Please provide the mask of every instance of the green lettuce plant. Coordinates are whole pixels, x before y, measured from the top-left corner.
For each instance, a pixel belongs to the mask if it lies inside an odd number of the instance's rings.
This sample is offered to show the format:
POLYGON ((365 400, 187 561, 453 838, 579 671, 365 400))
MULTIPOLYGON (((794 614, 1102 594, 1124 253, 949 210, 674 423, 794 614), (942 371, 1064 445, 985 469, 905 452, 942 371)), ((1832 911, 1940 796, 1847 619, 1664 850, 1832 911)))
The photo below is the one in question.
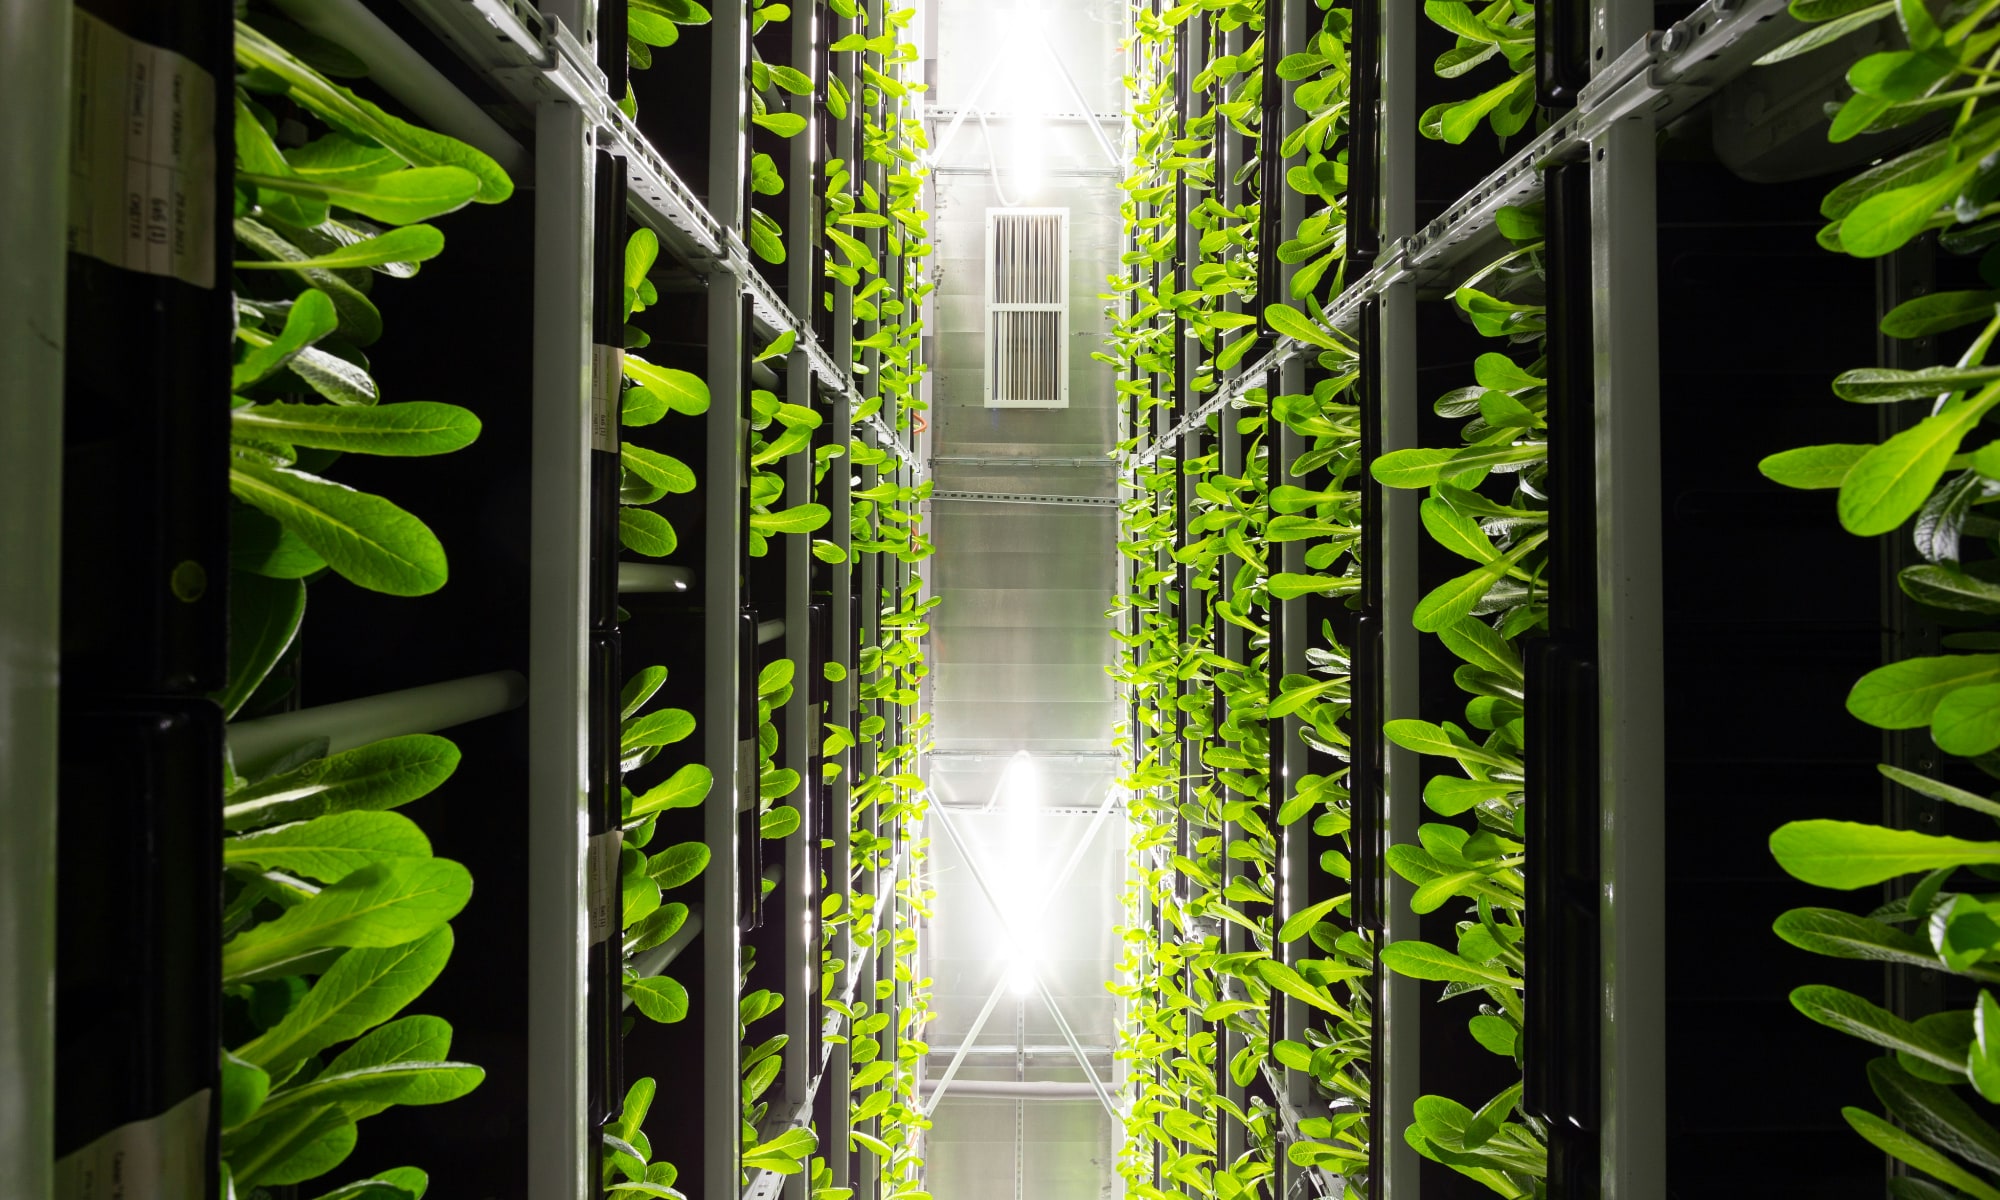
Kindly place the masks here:
MULTIPOLYGON (((444 249, 443 233, 426 222, 472 202, 499 203, 513 187, 493 160, 464 144, 398 119, 351 89, 332 83, 317 64, 359 75, 341 49, 258 11, 236 25, 234 228, 241 256, 232 266, 237 316, 232 383, 230 483, 235 499, 229 680, 215 698, 228 718, 279 704, 290 685, 273 674, 295 643, 304 617, 307 582, 330 570, 367 589, 405 596, 437 591, 448 579, 444 550, 423 522, 389 501, 324 478, 343 453, 415 457, 462 449, 479 435, 480 420, 464 407, 425 401, 385 404, 362 350, 384 334, 371 293, 379 278, 407 278, 444 249), (305 138, 280 145, 278 113, 310 121, 305 138)), ((414 734, 330 754, 324 738, 224 775, 224 1029, 220 1119, 226 1188, 245 1197, 314 1180, 338 1167, 356 1145, 359 1122, 397 1105, 445 1103, 479 1086, 483 1070, 450 1058, 451 1026, 439 1017, 401 1014, 443 970, 453 948, 450 921, 469 900, 473 882, 462 864, 436 857, 420 828, 395 810, 444 784, 460 761, 456 746, 444 738, 414 734)), ((418 1200, 429 1185, 424 1171, 400 1167, 327 1194, 418 1200)))
MULTIPOLYGON (((1819 906, 1788 911, 1773 926, 1780 938, 1813 953, 1935 970, 1971 981, 1977 1002, 1910 1021, 1850 992, 1820 984, 1795 989, 1791 1001, 1805 1016, 1886 1051, 1868 1067, 1869 1083, 1886 1115, 1851 1106, 1842 1113, 1857 1134, 1916 1173, 1891 1183, 1899 1197, 2000 1196, 2000 1134, 1991 1122, 2000 1082, 1995 1066, 1994 952, 2000 941, 1984 912, 1996 899, 1981 888, 2000 858, 2000 844, 1845 821, 1790 822, 1771 834, 1771 852, 1791 875, 1817 886, 1851 891, 1917 875, 1902 896, 1859 912, 1819 906)), ((1984 364, 2000 325, 2000 290, 1937 292, 1900 305, 1882 319, 1883 334, 1902 339, 1959 333, 1947 343, 1964 347, 1952 365, 1906 370, 1860 366, 1833 380, 1834 395, 1851 403, 1922 403, 1927 414, 1879 444, 1808 446, 1770 456, 1759 465, 1766 477, 1794 488, 1838 489, 1837 517, 1846 530, 1864 537, 1900 531, 1910 519, 1918 562, 1901 570, 1898 583, 1909 598, 1957 630, 1943 639, 1948 653, 1890 662, 1857 680, 1846 701, 1850 714, 1881 729, 1925 729, 1938 750, 1991 776, 2000 762, 2000 691, 1993 687, 1995 635, 1984 631, 2000 613, 1990 538, 2000 527, 1980 511, 2000 490, 2000 461, 1993 445, 1967 447, 2000 394, 2000 374, 1984 364)), ((1832 43, 1866 25, 1894 21, 1904 47, 1866 55, 1848 67, 1851 94, 1834 116, 1828 137, 1836 142, 1933 118, 1937 131, 1833 188, 1821 203, 1823 247, 1858 257, 1886 255, 1930 231, 1945 254, 1976 256, 1982 282, 2000 286, 1993 247, 2000 236, 1989 199, 1996 136, 1986 82, 2000 29, 1993 4, 1943 5, 1912 0, 1873 4, 1794 0, 1791 14, 1813 26, 1759 61, 1776 62, 1832 43)), ((1884 763, 1883 776, 1922 796, 1996 818, 2000 804, 1982 793, 1884 763)))
MULTIPOLYGON (((1112 671, 1134 703, 1134 722, 1121 728, 1132 833, 1119 995, 1128 1008, 1118 1054, 1133 1063, 1135 1084, 1118 1167, 1134 1194, 1276 1195, 1278 1160, 1339 1173, 1359 1197, 1367 1163, 1372 947, 1351 928, 1352 897, 1342 895, 1273 923, 1278 828, 1306 820, 1321 837, 1342 838, 1352 825, 1343 767, 1331 776, 1305 776, 1277 795, 1269 771, 1272 739, 1294 715, 1308 744, 1345 764, 1348 660, 1328 625, 1307 652, 1310 672, 1273 679, 1269 621, 1276 603, 1311 594, 1347 596, 1359 587, 1357 549, 1359 428, 1345 393, 1356 377, 1352 346, 1316 319, 1321 282, 1339 286, 1343 260, 1348 12, 1326 10, 1307 50, 1276 65, 1306 119, 1278 145, 1263 127, 1263 6, 1192 4, 1135 18, 1135 73, 1127 78, 1136 148, 1123 209, 1129 245, 1109 299, 1121 301, 1102 359, 1118 367, 1136 418, 1119 450, 1128 454, 1163 433, 1164 387, 1185 352, 1191 406, 1258 346, 1259 325, 1298 345, 1324 376, 1310 394, 1279 396, 1252 387, 1210 421, 1209 437, 1230 425, 1243 444, 1241 471, 1227 475, 1215 450, 1186 455, 1174 444, 1149 464, 1129 460, 1118 550, 1129 560, 1126 588, 1111 609, 1120 648, 1112 671), (1217 198, 1215 146, 1222 133, 1259 138, 1260 151, 1286 160, 1285 186, 1310 198, 1306 222, 1283 232, 1282 261, 1302 264, 1291 290, 1315 315, 1258 296, 1257 239, 1264 197, 1251 185, 1229 206, 1217 198), (1280 1070, 1307 1072, 1328 1109, 1285 1131, 1257 1088, 1242 1106, 1216 1083, 1279 1085, 1280 1070), (1188 90, 1199 109, 1179 119, 1172 72, 1199 9, 1210 17, 1188 90), (1266 1015, 1276 996, 1294 998, 1318 1018, 1299 1040, 1275 1040, 1266 1015), (1178 186, 1189 188, 1188 232, 1200 249, 1184 290, 1168 277, 1181 236, 1173 201, 1178 186), (1287 465, 1296 483, 1267 487, 1282 425, 1311 447, 1287 465), (1305 572, 1283 571, 1277 546, 1305 541, 1305 572), (1216 1156, 1226 1123, 1239 1127, 1242 1153, 1228 1162, 1216 1156), (1281 946, 1307 937, 1326 957, 1282 957, 1281 946), (1176 492, 1186 489, 1187 540, 1177 541, 1176 492), (1225 55, 1222 39, 1241 25, 1246 49, 1225 55), (1241 628, 1241 657, 1226 655, 1228 626, 1241 628), (1228 950, 1223 925, 1242 927, 1241 950, 1228 950), (1263 300, 1263 320, 1241 308, 1263 300)), ((1345 876, 1346 855, 1330 851, 1321 868, 1345 876)))
POLYGON ((624 382, 619 413, 621 473, 619 531, 623 548, 654 559, 671 556, 679 546, 678 535, 668 519, 651 506, 668 496, 691 493, 699 485, 694 470, 679 458, 624 438, 625 431, 655 425, 671 414, 696 417, 707 412, 712 398, 706 381, 689 372, 654 364, 631 351, 649 346, 651 337, 631 321, 657 301, 657 289, 647 277, 658 256, 657 234, 642 227, 629 236, 624 255, 625 351, 621 359, 624 382))
POLYGON ((1535 0, 1492 0, 1476 5, 1460 0, 1425 0, 1424 13, 1431 21, 1458 36, 1455 46, 1437 58, 1432 67, 1438 77, 1456 79, 1492 62, 1505 68, 1506 78, 1474 96, 1431 106, 1419 118, 1419 132, 1427 138, 1461 144, 1484 122, 1502 141, 1523 129, 1535 114, 1535 0))
MULTIPOLYGON (((1547 536, 1546 313, 1539 301, 1543 246, 1539 211, 1506 208, 1498 223, 1516 247, 1456 289, 1453 301, 1480 333, 1520 349, 1484 353, 1474 363, 1474 384, 1449 391, 1434 404, 1438 415, 1466 420, 1458 446, 1401 450, 1380 456, 1371 469, 1376 481, 1388 487, 1429 490, 1419 512, 1430 539, 1473 565, 1470 570, 1434 588, 1416 604, 1413 622, 1461 660, 1453 679, 1468 694, 1465 723, 1391 720, 1382 731, 1389 740, 1418 754, 1450 759, 1463 775, 1437 775, 1425 786, 1424 803, 1439 820, 1421 825, 1418 844, 1393 844, 1386 853, 1388 867, 1416 886, 1409 905, 1421 915, 1452 905, 1463 913, 1452 947, 1411 939, 1383 946, 1381 964, 1409 978, 1444 983, 1444 996, 1479 999, 1467 1025, 1478 1045, 1519 1065, 1524 1007, 1525 927, 1524 676, 1518 640, 1547 626, 1547 593, 1541 578, 1547 536)), ((1520 1108, 1522 1088, 1518 1081, 1474 1108, 1453 1097, 1420 1096, 1405 1138, 1418 1151, 1510 1198, 1539 1196, 1547 1170, 1545 1132, 1520 1108)))

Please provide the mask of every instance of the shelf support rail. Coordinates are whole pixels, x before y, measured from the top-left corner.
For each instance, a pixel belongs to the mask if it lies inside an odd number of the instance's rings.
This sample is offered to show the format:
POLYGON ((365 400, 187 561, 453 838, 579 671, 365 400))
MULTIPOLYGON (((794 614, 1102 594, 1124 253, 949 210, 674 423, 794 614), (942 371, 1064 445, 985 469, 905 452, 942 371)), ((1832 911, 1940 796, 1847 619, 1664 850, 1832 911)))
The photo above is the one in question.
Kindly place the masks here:
MULTIPOLYGON (((663 237, 667 249, 699 274, 730 276, 750 297, 755 318, 774 335, 794 331, 812 369, 828 387, 856 397, 852 376, 822 345, 807 318, 795 317, 763 278, 740 234, 719 222, 630 118, 617 108, 591 56, 560 19, 544 17, 519 0, 475 0, 471 6, 446 0, 403 0, 473 66, 484 69, 524 108, 560 95, 578 106, 597 144, 627 159, 629 201, 634 214, 663 237)), ((881 445, 921 477, 922 465, 916 454, 877 416, 866 421, 881 445)))
MULTIPOLYGON (((1747 69, 1756 58, 1798 31, 1798 23, 1775 19, 1786 10, 1786 0, 1709 0, 1699 9, 1664 32, 1648 32, 1602 70, 1582 92, 1577 104, 1423 229, 1404 237, 1385 239, 1377 265, 1350 285, 1324 312, 1328 328, 1352 336, 1362 304, 1412 277, 1419 286, 1434 285, 1481 258, 1493 246, 1495 216, 1501 208, 1533 202, 1541 197, 1543 168, 1583 154, 1620 120, 1644 109, 1658 125, 1687 110, 1747 69)), ((1266 373, 1318 348, 1288 337, 1189 414, 1128 459, 1128 466, 1144 466, 1259 383, 1266 373)))

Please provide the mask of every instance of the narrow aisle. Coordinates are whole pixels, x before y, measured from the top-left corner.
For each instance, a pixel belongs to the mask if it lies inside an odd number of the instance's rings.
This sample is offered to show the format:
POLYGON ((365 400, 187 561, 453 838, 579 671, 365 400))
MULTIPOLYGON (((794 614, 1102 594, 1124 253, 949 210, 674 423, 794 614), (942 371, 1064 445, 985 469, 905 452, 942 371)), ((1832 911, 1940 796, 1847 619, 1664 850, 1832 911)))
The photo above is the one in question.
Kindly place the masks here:
POLYGON ((1120 253, 1119 172, 1105 147, 1120 135, 1119 47, 1127 16, 1117 0, 1064 3, 1045 12, 939 0, 929 130, 934 150, 938 260, 932 412, 936 609, 931 828, 939 892, 927 949, 936 1018, 927 1028, 929 1095, 939 1094, 927 1153, 931 1193, 960 1200, 1109 1194, 1117 1136, 1077 1051, 1110 1095, 1118 1004, 1102 984, 1113 976, 1124 839, 1111 738, 1116 710, 1104 611, 1115 586, 1114 373, 1092 357, 1107 332, 1100 295, 1120 253), (1103 121, 1101 138, 1084 119, 1065 72, 1103 121))

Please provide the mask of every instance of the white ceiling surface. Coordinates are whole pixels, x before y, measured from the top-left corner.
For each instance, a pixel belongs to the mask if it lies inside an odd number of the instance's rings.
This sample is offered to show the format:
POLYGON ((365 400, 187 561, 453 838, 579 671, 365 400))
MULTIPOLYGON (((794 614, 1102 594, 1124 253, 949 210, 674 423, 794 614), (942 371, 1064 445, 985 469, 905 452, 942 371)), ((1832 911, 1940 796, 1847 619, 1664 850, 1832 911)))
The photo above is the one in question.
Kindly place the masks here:
MULTIPOLYGON (((1114 509, 938 500, 933 505, 937 554, 928 567, 943 603, 933 616, 935 753, 929 761, 933 791, 1012 912, 1042 914, 1025 923, 1035 967, 1101 1078, 1110 1079, 1117 1002, 1103 987, 1115 973, 1125 828, 1114 808, 1060 890, 1056 879, 1115 783, 1110 742, 1116 707, 1105 613, 1116 582, 1114 509), (1012 759, 1025 750, 1037 764, 1033 799, 1011 798, 1000 785, 1012 759)), ((1038 117, 1041 185, 1007 170, 1018 161, 1015 117, 965 120, 940 155, 934 214, 939 248, 931 427, 937 489, 1099 497, 1116 495, 1107 453, 1115 438, 1116 397, 1110 368, 1089 358, 1107 331, 1100 294, 1119 257, 1118 176, 1086 123, 1061 117, 1038 117), (984 409, 982 389, 985 213, 1006 203, 1070 208, 1070 406, 1067 410, 984 409), (998 189, 986 168, 1002 166, 998 189)), ((1006 988, 1011 939, 957 849, 934 818, 931 831, 938 899, 925 943, 936 1018, 927 1028, 930 1079, 939 1077, 998 983, 1005 988, 957 1079, 1083 1082, 1084 1075, 1042 999, 1006 988)), ((1112 1123, 1095 1097, 1021 1100, 955 1095, 947 1088, 927 1141, 928 1188, 938 1200, 1086 1200, 1117 1196, 1112 1123)), ((1075 114, 1079 108, 1053 67, 1027 58, 1015 6, 984 0, 933 0, 934 109, 1075 114), (972 92, 997 62, 983 93, 972 92)), ((1042 28, 1096 113, 1118 113, 1126 12, 1119 0, 1046 0, 1042 28)), ((941 141, 950 116, 930 122, 933 144, 941 141)))

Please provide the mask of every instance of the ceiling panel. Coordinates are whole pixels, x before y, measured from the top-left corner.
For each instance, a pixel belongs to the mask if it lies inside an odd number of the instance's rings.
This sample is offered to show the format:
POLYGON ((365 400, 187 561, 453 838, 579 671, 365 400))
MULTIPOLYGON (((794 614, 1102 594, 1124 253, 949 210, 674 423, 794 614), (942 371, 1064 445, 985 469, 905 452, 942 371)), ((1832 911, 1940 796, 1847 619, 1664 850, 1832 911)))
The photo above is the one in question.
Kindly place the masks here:
MULTIPOLYGON (((1078 574, 1098 575, 1111 570, 1108 558, 1100 552, 1112 544, 1115 534, 1115 518, 1111 511, 1064 509, 1045 507, 939 502, 936 520, 940 550, 931 569, 940 578, 951 573, 977 569, 977 562, 992 553, 1062 553, 1078 574), (1059 538, 1074 546, 1074 555, 1058 547, 1059 538)), ((956 447, 940 449, 939 454, 962 452, 956 447)))

